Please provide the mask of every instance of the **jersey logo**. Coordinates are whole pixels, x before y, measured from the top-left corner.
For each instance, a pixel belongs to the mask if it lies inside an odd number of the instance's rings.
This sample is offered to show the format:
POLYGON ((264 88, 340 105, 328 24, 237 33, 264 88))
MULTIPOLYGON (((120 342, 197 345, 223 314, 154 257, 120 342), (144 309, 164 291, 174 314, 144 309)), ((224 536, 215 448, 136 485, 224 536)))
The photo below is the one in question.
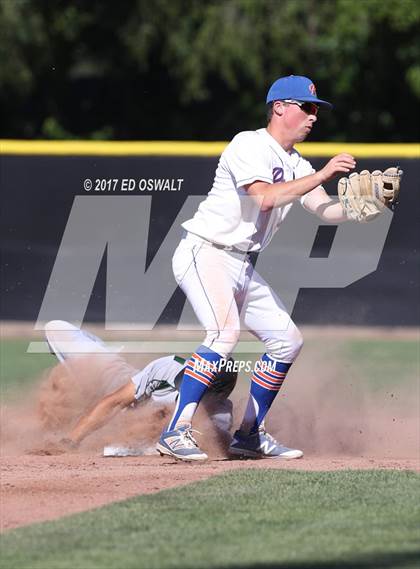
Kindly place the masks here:
POLYGON ((273 167, 273 183, 280 182, 284 180, 284 172, 283 168, 279 167, 275 167, 274 169, 273 167))
POLYGON ((309 90, 312 95, 316 96, 316 89, 314 84, 312 82, 309 86, 309 90))

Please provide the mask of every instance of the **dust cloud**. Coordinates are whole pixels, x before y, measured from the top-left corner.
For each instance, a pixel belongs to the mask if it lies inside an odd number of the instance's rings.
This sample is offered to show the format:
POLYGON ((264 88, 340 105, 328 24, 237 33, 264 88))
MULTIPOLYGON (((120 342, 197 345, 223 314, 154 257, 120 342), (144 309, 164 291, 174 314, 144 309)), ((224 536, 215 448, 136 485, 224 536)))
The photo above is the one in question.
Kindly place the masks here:
MULTIPOLYGON (((373 392, 367 390, 362 379, 355 371, 332 357, 328 360, 323 356, 312 353, 295 364, 267 419, 267 430, 285 445, 304 450, 306 456, 368 456, 384 458, 419 458, 420 437, 418 385, 415 380, 373 392)), ((77 358, 69 364, 60 364, 49 370, 34 382, 34 388, 19 401, 1 406, 1 451, 3 455, 32 454, 57 454, 64 451, 58 442, 66 436, 81 416, 94 406, 99 399, 124 384, 134 369, 127 364, 114 365, 115 359, 102 356, 77 358)), ((158 406, 149 400, 120 412, 107 424, 87 437, 77 449, 78 453, 102 452, 103 446, 110 444, 133 445, 151 450, 171 415, 172 408, 158 406)), ((193 426, 198 430, 197 439, 200 445, 212 457, 225 457, 229 440, 221 439, 201 406, 193 426)), ((234 404, 234 429, 238 426, 247 400, 245 382, 242 377, 241 387, 235 389, 231 397, 234 404)))

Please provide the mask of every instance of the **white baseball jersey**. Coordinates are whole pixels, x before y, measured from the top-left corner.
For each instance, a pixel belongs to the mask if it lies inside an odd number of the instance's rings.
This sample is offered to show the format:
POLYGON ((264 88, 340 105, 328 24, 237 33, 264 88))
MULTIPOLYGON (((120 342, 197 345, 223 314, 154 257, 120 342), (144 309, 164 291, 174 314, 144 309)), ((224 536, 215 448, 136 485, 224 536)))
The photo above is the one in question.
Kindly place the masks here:
MULTIPOLYGON (((248 195, 244 186, 256 181, 271 183, 291 181, 313 173, 313 166, 294 149, 288 154, 264 127, 255 131, 245 131, 237 134, 223 152, 218 164, 213 185, 207 197, 200 205, 194 217, 183 224, 183 228, 189 232, 217 244, 235 247, 243 251, 259 251, 268 245, 274 234, 292 206, 291 204, 262 213, 256 199, 248 195)), ((300 199, 302 204, 307 194, 300 199)))
POLYGON ((156 359, 149 363, 146 367, 139 371, 131 378, 136 388, 135 398, 138 400, 144 395, 146 387, 153 389, 152 398, 158 401, 163 400, 167 395, 172 394, 174 401, 177 395, 177 384, 176 379, 181 380, 185 366, 185 360, 178 356, 172 355, 156 359))

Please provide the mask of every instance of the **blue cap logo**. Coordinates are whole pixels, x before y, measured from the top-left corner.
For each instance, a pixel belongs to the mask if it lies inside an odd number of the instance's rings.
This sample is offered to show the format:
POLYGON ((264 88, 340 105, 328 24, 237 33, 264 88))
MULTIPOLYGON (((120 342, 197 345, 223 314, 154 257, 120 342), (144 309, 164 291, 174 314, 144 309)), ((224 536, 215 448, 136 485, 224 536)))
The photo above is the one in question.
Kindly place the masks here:
POLYGON ((291 99, 306 102, 311 102, 321 106, 332 108, 332 104, 317 97, 316 89, 314 84, 308 77, 290 75, 292 76, 283 77, 278 79, 273 83, 268 92, 266 102, 267 104, 276 100, 282 100, 291 99))

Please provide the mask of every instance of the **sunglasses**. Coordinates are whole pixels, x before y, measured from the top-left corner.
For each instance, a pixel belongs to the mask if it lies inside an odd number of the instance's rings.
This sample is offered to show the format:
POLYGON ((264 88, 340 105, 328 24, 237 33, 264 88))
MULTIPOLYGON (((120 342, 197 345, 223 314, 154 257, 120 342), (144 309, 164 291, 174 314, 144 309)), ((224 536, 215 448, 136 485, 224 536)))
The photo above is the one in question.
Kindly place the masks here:
POLYGON ((288 99, 290 100, 284 100, 283 102, 291 104, 294 104, 298 106, 307 114, 317 115, 319 110, 319 106, 314 103, 294 100, 288 99))

